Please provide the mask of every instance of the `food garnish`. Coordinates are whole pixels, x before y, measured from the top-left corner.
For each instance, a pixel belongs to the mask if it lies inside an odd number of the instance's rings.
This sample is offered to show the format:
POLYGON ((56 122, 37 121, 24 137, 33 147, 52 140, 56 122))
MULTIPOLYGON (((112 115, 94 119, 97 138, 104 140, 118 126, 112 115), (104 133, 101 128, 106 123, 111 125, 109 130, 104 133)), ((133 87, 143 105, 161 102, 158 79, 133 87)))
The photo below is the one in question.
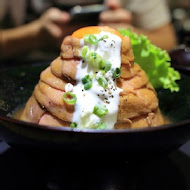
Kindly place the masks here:
POLYGON ((93 112, 93 113, 99 117, 101 117, 107 114, 108 113, 108 109, 103 105, 98 104, 98 105, 95 106, 93 112))
POLYGON ((106 129, 106 124, 103 122, 99 122, 94 125, 95 129, 106 129))
POLYGON ((82 78, 82 82, 84 85, 84 89, 87 90, 91 88, 92 86, 92 80, 90 76, 88 75, 86 75, 86 76, 82 78))
POLYGON ((76 122, 72 122, 70 125, 71 128, 76 128, 77 127, 77 123, 76 122))
POLYGON ((74 105, 76 103, 77 99, 76 95, 73 93, 69 92, 65 92, 63 95, 63 99, 67 104, 74 105))
POLYGON ((121 69, 119 68, 115 68, 113 71, 113 78, 119 78, 121 75, 121 69))
POLYGON ((97 79, 95 80, 97 80, 99 85, 103 87, 105 89, 108 85, 108 83, 106 79, 104 78, 106 77, 99 76, 95 78, 97 79))

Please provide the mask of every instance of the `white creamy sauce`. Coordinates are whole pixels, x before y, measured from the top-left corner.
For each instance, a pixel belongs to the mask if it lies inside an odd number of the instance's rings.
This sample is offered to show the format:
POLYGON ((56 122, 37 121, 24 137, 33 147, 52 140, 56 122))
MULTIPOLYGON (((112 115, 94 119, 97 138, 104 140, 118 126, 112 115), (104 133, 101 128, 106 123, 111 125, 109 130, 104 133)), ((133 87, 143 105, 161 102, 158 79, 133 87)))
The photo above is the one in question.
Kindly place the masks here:
MULTIPOLYGON (((108 85, 106 89, 105 89, 99 85, 96 79, 97 76, 103 76, 101 72, 97 69, 92 67, 88 63, 81 60, 77 68, 77 75, 76 73, 77 84, 72 88, 73 92, 77 97, 77 101, 75 105, 75 109, 73 117, 73 122, 77 122, 77 128, 94 128, 96 123, 101 122, 105 123, 107 129, 112 129, 117 120, 118 107, 119 103, 119 95, 122 90, 116 84, 116 80, 113 79, 111 70, 107 72, 104 76, 108 81, 108 85), (104 105, 108 110, 107 114, 101 118, 92 113, 94 108, 98 104, 104 105), (81 80, 81 79, 88 74, 95 77, 92 80, 92 87, 87 90, 84 89, 84 85, 81 80)), ((121 64, 121 58, 120 54, 121 46, 121 38, 116 35, 112 34, 108 32, 103 32, 94 35, 99 39, 107 34, 108 38, 103 40, 99 41, 97 45, 91 45, 90 43, 86 44, 90 50, 94 50, 93 51, 100 55, 106 60, 110 61, 112 65, 112 68, 120 68, 121 64)), ((81 39, 81 45, 84 46, 84 39, 81 39)), ((71 89, 70 85, 67 89, 71 89)))
POLYGON ((65 86, 65 92, 71 92, 73 89, 73 85, 71 83, 67 83, 65 86))

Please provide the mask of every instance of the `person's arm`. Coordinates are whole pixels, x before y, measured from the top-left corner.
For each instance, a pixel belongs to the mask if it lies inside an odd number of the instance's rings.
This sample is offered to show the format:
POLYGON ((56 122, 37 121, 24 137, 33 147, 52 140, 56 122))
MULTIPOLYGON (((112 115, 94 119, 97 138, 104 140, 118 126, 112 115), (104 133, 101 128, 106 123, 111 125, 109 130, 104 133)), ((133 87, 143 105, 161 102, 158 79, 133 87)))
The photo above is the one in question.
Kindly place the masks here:
POLYGON ((130 29, 138 34, 143 34, 147 36, 149 38, 152 43, 163 49, 170 50, 175 47, 177 43, 177 39, 174 30, 172 26, 169 22, 162 25, 163 26, 158 27, 155 29, 144 29, 135 27, 132 25, 133 17, 132 19, 132 14, 128 11, 122 8, 120 8, 120 0, 115 1, 111 0, 107 0, 106 2, 107 4, 111 9, 100 14, 100 25, 106 25, 112 27, 116 29, 121 28, 125 29, 130 28, 130 29))
POLYGON ((18 53, 23 52, 27 50, 41 46, 41 43, 39 39, 38 38, 39 30, 39 26, 38 22, 34 22, 27 25, 23 26, 13 29, 2 30, 1 33, 1 40, 0 38, 1 49, 0 56, 2 57, 6 57, 11 55, 15 55, 18 53))
POLYGON ((119 28, 125 29, 130 28, 131 30, 139 35, 143 34, 143 35, 147 36, 150 41, 155 45, 161 48, 169 51, 177 45, 177 40, 175 32, 172 25, 169 23, 168 23, 161 27, 157 29, 151 30, 147 30, 138 28, 133 26, 129 24, 124 23, 108 22, 103 22, 105 23, 100 23, 100 25, 106 25, 116 29, 121 29, 119 28))
POLYGON ((50 42, 60 43, 63 37, 67 33, 64 33, 64 24, 68 23, 70 19, 70 15, 66 13, 54 8, 51 8, 45 13, 41 16, 41 18, 35 21, 25 25, 13 29, 1 30, 0 33, 0 48, 1 46, 0 55, 2 57, 6 57, 15 55, 19 53, 22 53, 31 49, 38 48, 42 47, 48 44, 50 45, 52 43, 46 43, 52 41, 50 42))
POLYGON ((133 26, 133 31, 137 33, 138 34, 143 34, 147 36, 153 44, 154 44, 159 47, 168 51, 176 47, 177 43, 177 40, 175 32, 173 26, 169 23, 168 23, 163 26, 157 29, 153 30, 143 30, 138 28, 134 28, 133 26))

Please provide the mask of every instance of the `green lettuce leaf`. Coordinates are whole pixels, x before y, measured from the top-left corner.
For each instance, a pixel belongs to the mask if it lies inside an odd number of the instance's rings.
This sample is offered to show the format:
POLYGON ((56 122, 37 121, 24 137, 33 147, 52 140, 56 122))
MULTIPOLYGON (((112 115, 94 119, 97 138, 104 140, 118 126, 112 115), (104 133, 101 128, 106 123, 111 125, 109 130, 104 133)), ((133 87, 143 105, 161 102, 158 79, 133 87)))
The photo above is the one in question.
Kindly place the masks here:
POLYGON ((179 72, 175 70, 172 68, 170 63, 171 59, 166 51, 161 49, 150 43, 146 36, 142 35, 138 36, 136 33, 132 32, 128 29, 127 30, 121 29, 119 29, 119 31, 123 36, 127 36, 130 38, 134 55, 135 59, 135 62, 141 66, 141 67, 146 73, 150 81, 154 87, 155 88, 161 88, 168 89, 172 92, 178 92, 179 90, 179 85, 175 82, 181 78, 179 72))

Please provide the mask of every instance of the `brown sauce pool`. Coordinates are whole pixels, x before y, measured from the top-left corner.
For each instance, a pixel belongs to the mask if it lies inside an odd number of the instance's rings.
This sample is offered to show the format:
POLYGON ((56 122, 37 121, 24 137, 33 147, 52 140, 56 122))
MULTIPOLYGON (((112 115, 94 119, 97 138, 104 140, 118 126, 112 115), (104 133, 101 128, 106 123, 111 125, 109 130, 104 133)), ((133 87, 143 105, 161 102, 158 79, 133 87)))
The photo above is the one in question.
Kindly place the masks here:
POLYGON ((21 108, 16 110, 15 110, 12 115, 12 118, 19 120, 20 120, 22 114, 24 110, 24 107, 21 108))

